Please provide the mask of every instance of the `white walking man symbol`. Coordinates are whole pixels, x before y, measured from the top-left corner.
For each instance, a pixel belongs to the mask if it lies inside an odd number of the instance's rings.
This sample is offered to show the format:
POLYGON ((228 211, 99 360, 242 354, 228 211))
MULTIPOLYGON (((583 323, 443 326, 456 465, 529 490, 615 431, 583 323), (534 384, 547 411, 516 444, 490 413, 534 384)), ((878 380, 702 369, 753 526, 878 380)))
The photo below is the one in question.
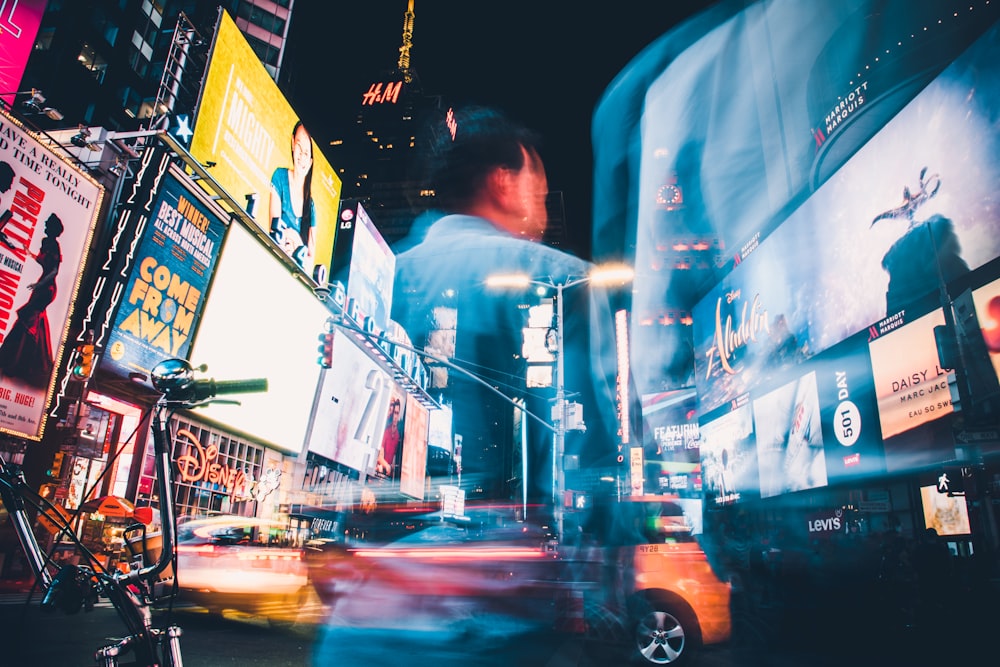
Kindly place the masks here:
POLYGON ((949 489, 950 480, 949 480, 947 472, 943 472, 938 478, 937 486, 939 492, 947 492, 949 489))

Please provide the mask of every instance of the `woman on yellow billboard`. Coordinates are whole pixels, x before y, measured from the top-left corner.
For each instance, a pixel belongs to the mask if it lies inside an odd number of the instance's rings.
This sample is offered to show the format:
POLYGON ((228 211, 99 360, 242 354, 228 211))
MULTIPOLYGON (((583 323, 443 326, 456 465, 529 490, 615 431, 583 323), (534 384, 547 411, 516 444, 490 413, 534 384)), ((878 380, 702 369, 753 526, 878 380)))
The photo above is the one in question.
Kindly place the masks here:
POLYGON ((315 210, 311 194, 313 161, 312 140, 301 121, 297 121, 292 131, 292 167, 277 167, 271 176, 269 210, 271 238, 308 274, 312 274, 315 249, 315 210))

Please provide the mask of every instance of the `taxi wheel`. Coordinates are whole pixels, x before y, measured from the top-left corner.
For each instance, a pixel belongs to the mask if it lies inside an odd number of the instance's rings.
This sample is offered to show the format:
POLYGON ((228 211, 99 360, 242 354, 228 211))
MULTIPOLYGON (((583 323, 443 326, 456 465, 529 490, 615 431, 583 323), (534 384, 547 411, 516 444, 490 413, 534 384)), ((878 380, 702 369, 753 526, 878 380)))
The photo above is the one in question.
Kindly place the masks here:
POLYGON ((629 624, 632 643, 632 663, 640 665, 670 665, 675 666, 688 665, 693 660, 699 644, 697 624, 693 613, 687 605, 681 601, 673 601, 648 595, 634 597, 629 604, 629 624))

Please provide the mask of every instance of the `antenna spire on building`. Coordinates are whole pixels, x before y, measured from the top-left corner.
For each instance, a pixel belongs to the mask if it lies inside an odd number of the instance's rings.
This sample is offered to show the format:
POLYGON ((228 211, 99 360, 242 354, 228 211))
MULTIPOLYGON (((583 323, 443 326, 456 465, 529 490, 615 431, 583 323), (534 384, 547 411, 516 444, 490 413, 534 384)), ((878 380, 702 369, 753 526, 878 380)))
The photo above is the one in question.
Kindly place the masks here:
POLYGON ((413 27, 415 14, 414 13, 414 0, 408 0, 408 9, 404 16, 403 31, 403 40, 402 45, 399 50, 400 54, 398 62, 398 69, 404 76, 405 83, 410 83, 412 79, 410 71, 410 50, 412 46, 413 27))

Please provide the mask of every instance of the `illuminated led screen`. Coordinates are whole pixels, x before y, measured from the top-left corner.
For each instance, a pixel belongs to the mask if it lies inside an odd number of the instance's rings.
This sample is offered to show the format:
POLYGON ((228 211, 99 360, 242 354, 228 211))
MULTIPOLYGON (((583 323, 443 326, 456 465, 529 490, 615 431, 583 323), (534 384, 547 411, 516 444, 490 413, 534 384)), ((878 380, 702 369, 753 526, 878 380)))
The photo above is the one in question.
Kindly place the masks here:
POLYGON ((960 536, 969 535, 971 531, 967 504, 964 496, 949 496, 945 493, 938 492, 936 485, 928 485, 920 488, 925 528, 934 528, 939 536, 960 536))
MULTIPOLYGON (((190 147, 191 154, 205 165, 210 165, 210 174, 237 203, 252 208, 251 216, 257 225, 288 258, 290 264, 317 282, 325 282, 332 252, 342 183, 313 140, 310 193, 314 206, 315 241, 311 257, 303 253, 304 244, 301 235, 273 230, 270 197, 272 177, 289 181, 285 171, 293 165, 293 130, 298 118, 229 15, 223 11, 203 86, 190 147)), ((307 207, 292 198, 292 210, 300 217, 307 207)))
POLYGON ((724 406, 704 416, 700 427, 703 485, 706 501, 711 506, 721 506, 760 497, 759 488, 758 460, 753 441, 753 417, 748 395, 733 401, 733 406, 724 406))
MULTIPOLYGON (((766 238, 742 248, 732 271, 694 308, 695 378, 702 404, 708 410, 748 390, 759 377, 824 351, 849 336, 898 317, 912 321, 914 309, 940 292, 941 280, 954 281, 1000 256, 995 188, 1000 178, 1000 131, 991 120, 1000 91, 1000 50, 993 29, 921 92, 766 238)), ((894 416, 886 421, 889 435, 902 421, 894 416)), ((918 373, 927 370, 921 347, 918 373)), ((909 355, 909 349, 896 345, 896 353, 909 355)))
POLYGON ((354 334, 336 331, 334 341, 332 368, 324 371, 316 397, 315 419, 307 446, 309 451, 329 459, 365 475, 374 473, 378 453, 383 437, 388 409, 395 387, 388 374, 368 355, 361 348, 354 334))
POLYGON ((337 232, 335 253, 330 273, 332 280, 337 280, 344 284, 347 298, 352 299, 359 310, 357 320, 370 317, 380 332, 389 326, 395 270, 395 257, 388 245, 361 204, 356 203, 343 209, 337 232))
POLYGON ((947 380, 952 371, 941 368, 933 328, 944 324, 944 313, 938 309, 873 340, 869 343, 883 435, 886 439, 953 412, 947 380))
POLYGON ((203 318, 197 332, 190 359, 195 364, 208 364, 208 376, 221 380, 263 377, 269 381, 268 393, 239 395, 240 406, 213 404, 196 412, 230 428, 256 436, 286 452, 298 453, 302 451, 320 369, 317 363, 317 336, 324 330, 328 311, 302 282, 296 278, 242 225, 234 223, 230 228, 207 299, 203 318))
POLYGON ((452 428, 453 430, 453 416, 451 406, 447 404, 443 404, 440 409, 433 409, 429 411, 428 437, 428 446, 440 448, 450 454, 453 449, 452 428))
POLYGON ((403 445, 400 484, 400 492, 419 500, 424 499, 425 493, 429 410, 409 394, 407 395, 406 421, 403 445))
POLYGON ((1000 378, 1000 280, 995 280, 972 292, 974 302, 983 336, 995 374, 1000 378))

